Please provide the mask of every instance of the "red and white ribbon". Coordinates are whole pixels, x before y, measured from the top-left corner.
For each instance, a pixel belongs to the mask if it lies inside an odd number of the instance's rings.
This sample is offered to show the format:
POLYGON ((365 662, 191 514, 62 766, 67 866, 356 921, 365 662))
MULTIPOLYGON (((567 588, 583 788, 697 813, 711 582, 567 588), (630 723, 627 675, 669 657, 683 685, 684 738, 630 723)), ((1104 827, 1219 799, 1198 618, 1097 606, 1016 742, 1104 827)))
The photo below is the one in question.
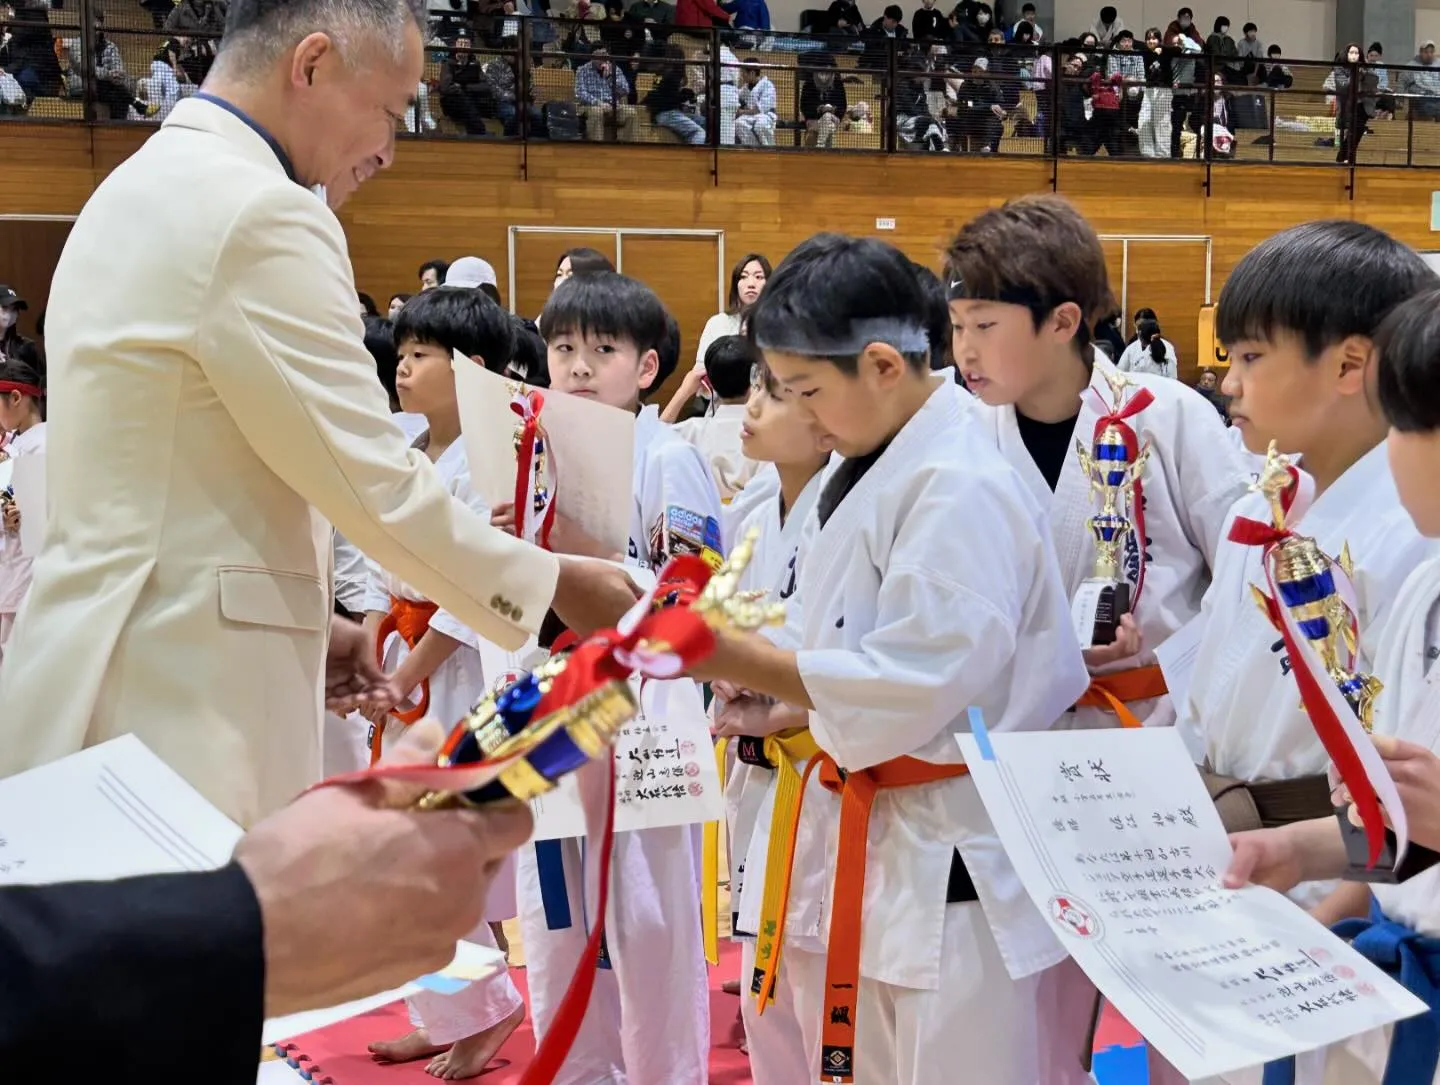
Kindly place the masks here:
MULTIPOLYGON (((1231 541, 1263 547, 1262 562, 1269 591, 1265 599, 1270 619, 1281 634, 1308 718, 1357 808, 1365 828, 1371 867, 1378 861, 1385 843, 1385 827, 1380 806, 1388 813, 1397 839, 1396 862, 1402 860, 1408 841, 1407 819, 1395 785, 1354 709, 1339 690, 1289 608, 1280 601, 1275 573, 1278 546, 1297 535, 1289 526, 1284 528, 1245 517, 1236 517, 1227 536, 1231 541)), ((1287 526, 1300 520, 1314 499, 1313 479, 1291 464, 1291 485, 1280 497, 1287 526)), ((1330 562, 1337 593, 1346 605, 1352 638, 1358 640, 1356 596, 1353 584, 1337 562, 1330 562)), ((1342 664, 1347 670, 1356 667, 1355 653, 1347 652, 1342 664)))
MULTIPOLYGON (((1134 464, 1142 453, 1137 433, 1128 421, 1154 402, 1153 392, 1142 387, 1117 407, 1108 407, 1094 388, 1088 388, 1088 392, 1094 396, 1100 416, 1097 420, 1092 435, 1092 449, 1106 429, 1113 426, 1123 437, 1127 455, 1127 464, 1134 464)), ((1136 474, 1131 489, 1131 498, 1128 503, 1133 533, 1136 540, 1139 557, 1135 591, 1130 606, 1132 612, 1136 610, 1144 583, 1146 564, 1146 538, 1142 472, 1136 474)))
POLYGON ((556 511, 557 471, 553 448, 546 448, 543 456, 539 450, 549 442, 541 419, 544 403, 544 393, 528 388, 512 397, 511 408, 522 420, 516 453, 516 477, 514 506, 516 534, 518 538, 547 549, 556 511), (546 496, 537 504, 536 496, 542 490, 546 496))

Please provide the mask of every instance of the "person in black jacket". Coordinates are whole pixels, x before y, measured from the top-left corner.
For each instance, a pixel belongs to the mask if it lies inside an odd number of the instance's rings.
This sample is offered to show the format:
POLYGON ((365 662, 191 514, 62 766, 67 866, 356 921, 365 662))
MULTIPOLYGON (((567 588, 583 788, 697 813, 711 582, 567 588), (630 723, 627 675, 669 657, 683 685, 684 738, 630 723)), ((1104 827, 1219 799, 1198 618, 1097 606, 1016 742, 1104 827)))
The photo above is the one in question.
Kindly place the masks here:
POLYGON ((646 96, 643 103, 650 111, 653 123, 672 132, 684 142, 694 145, 703 145, 706 139, 706 131, 696 114, 696 95, 686 84, 686 59, 684 49, 677 43, 666 43, 663 47, 663 59, 653 65, 660 77, 646 96))
POLYGON ((922 0, 922 7, 916 10, 912 16, 911 31, 915 40, 920 42, 937 41, 949 41, 952 35, 944 15, 935 6, 935 0, 922 0))
POLYGON ((485 135, 487 130, 484 120, 486 116, 495 117, 498 112, 492 89, 468 37, 458 37, 449 57, 441 66, 439 89, 441 107, 444 115, 461 126, 467 135, 485 135))
POLYGON ((834 136, 849 108, 847 92, 843 83, 837 76, 835 60, 827 54, 814 54, 802 58, 804 64, 809 70, 801 91, 799 108, 807 130, 806 145, 823 148, 832 146, 834 136))
MULTIPOLYGON (((315 790, 256 826, 239 843, 232 862, 219 870, 0 890, 0 1062, 12 1082, 44 1081, 82 1028, 87 1044, 104 1053, 106 1075, 118 1082, 137 1082, 156 1076, 160 1061, 200 1068, 207 1085, 255 1085, 263 1019, 338 1004, 395 987, 448 964, 456 942, 480 920, 491 879, 506 855, 528 838, 532 822, 527 806, 511 802, 475 809, 412 811, 421 788, 376 784, 315 790)), ((394 759, 432 763, 443 737, 438 724, 423 720, 408 732, 394 759)))

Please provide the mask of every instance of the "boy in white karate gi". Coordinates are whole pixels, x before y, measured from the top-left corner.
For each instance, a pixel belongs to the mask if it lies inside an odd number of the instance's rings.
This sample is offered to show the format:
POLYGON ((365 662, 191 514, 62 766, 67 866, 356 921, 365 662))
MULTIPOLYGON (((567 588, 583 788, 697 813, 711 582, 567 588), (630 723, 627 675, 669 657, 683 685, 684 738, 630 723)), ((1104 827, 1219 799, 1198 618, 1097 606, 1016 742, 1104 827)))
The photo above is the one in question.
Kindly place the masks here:
MULTIPOLYGON (((707 1082, 710 1039, 708 987, 699 909, 700 849, 698 826, 679 826, 620 833, 614 839, 609 907, 605 922, 606 957, 579 1033, 555 1085, 671 1085, 707 1082)), ((655 406, 639 407, 645 391, 659 386, 678 361, 678 336, 662 303, 647 286, 610 271, 565 279, 550 297, 538 322, 546 344, 552 391, 584 397, 637 414, 633 468, 634 496, 627 559, 656 569, 676 553, 696 553, 718 565, 721 558, 720 502, 704 457, 660 420, 655 406)), ((523 849, 519 856, 520 916, 528 963, 529 990, 537 1037, 544 1036, 577 967, 592 922, 582 888, 582 840, 566 840, 523 849)), ((619 559, 559 517, 550 539, 555 551, 619 559)), ((513 520, 512 510, 496 510, 513 520)))
MULTIPOLYGON (((753 990, 758 932, 762 929, 768 855, 785 845, 796 808, 780 806, 785 797, 777 794, 779 774, 799 774, 817 750, 808 732, 806 711, 761 697, 748 696, 728 683, 716 683, 716 735, 727 741, 735 755, 726 788, 731 875, 731 906, 734 936, 742 943, 741 987, 742 1011, 752 1075, 756 1085, 779 1085, 807 1080, 809 1067, 804 1038, 788 988, 777 984, 774 1000, 762 1010, 753 990)), ((817 502, 831 446, 796 399, 788 395, 754 353, 755 371, 740 433, 745 456, 775 467, 780 489, 751 510, 731 537, 738 541, 755 529, 759 532, 751 562, 742 576, 741 589, 766 592, 766 599, 789 603, 798 585, 801 536, 817 502)), ((774 643, 798 647, 798 625, 789 624, 785 629, 766 631, 774 643)))
MULTIPOLYGON (((489 368, 502 370, 509 360, 514 337, 508 314, 479 291, 444 287, 417 295, 405 304, 394 324, 400 359, 395 382, 403 410, 424 416, 428 425, 417 441, 446 481, 451 494, 484 516, 491 510, 473 487, 462 434, 451 361, 456 351, 489 368)), ((398 735, 402 725, 393 713, 418 718, 410 709, 425 705, 424 712, 448 727, 459 721, 486 691, 477 635, 393 576, 373 567, 366 622, 376 628, 389 612, 399 628, 386 645, 384 666, 409 704, 366 707, 373 727, 398 735)), ((414 1031, 396 1040, 371 1044, 371 1052, 392 1062, 429 1058, 426 1071, 437 1078, 454 1079, 478 1076, 524 1017, 524 1003, 506 971, 449 996, 424 991, 407 1000, 414 1031)), ((514 915, 514 876, 501 873, 488 903, 487 919, 502 919, 514 915)), ((497 944, 488 924, 482 923, 466 939, 493 947, 497 944)))
MULTIPOLYGON (((955 361, 998 448, 1047 512, 1067 595, 1073 599, 1085 580, 1095 575, 1097 550, 1089 521, 1100 509, 1076 452, 1077 441, 1091 450, 1098 425, 1116 406, 1109 382, 1118 376, 1114 363, 1091 347, 1090 320, 1113 307, 1103 249, 1092 228, 1070 203, 1058 195, 1026 196, 984 213, 961 229, 948 248, 946 266, 955 361), (1077 306, 1085 319, 1072 323, 1060 310, 1065 301, 1077 306)), ((1092 687, 1060 726, 1172 725, 1175 717, 1153 649, 1198 615, 1228 510, 1246 491, 1252 476, 1242 454, 1225 439, 1223 423, 1211 405, 1192 389, 1170 378, 1131 373, 1126 402, 1144 391, 1153 399, 1147 406, 1121 421, 1149 451, 1129 515, 1133 525, 1122 555, 1121 572, 1130 586, 1133 606, 1112 644, 1086 649, 1092 687)), ((1095 987, 1072 960, 1065 960, 1042 979, 1042 1061, 1046 1085, 1087 1085, 1092 1079, 1080 1060, 1094 1020, 1095 987)))
POLYGON ((750 331, 775 379, 830 438, 843 460, 830 468, 805 540, 793 615, 801 628, 798 651, 756 637, 724 636, 707 672, 806 710, 818 748, 800 817, 782 965, 806 1041, 811 1080, 876 1085, 953 1085, 958 1077, 994 1085, 1038 1085, 1035 996, 1039 973, 1064 957, 1047 921, 1029 902, 966 772, 954 736, 968 728, 969 708, 1003 731, 1049 728, 1088 685, 1043 511, 996 450, 967 394, 929 367, 930 296, 902 253, 878 241, 822 234, 797 247, 777 270, 750 316, 750 331))
MULTIPOLYGON (((1440 979, 1440 821, 1426 816, 1440 787, 1440 669, 1433 666, 1440 657, 1440 556, 1432 556, 1416 567, 1404 583, 1375 655, 1375 673, 1384 685, 1375 708, 1375 741, 1394 777, 1410 820, 1411 843, 1396 884, 1345 882, 1341 888, 1353 917, 1336 930, 1432 1006, 1431 1015, 1361 1035, 1326 1052, 1325 1085, 1378 1085, 1402 1081, 1407 1085, 1440 1083, 1432 1039, 1440 1030, 1436 993, 1440 979)), ((1389 423, 1388 458, 1401 502, 1421 533, 1431 540, 1440 536, 1440 492, 1434 484, 1440 469, 1440 293, 1427 292, 1399 306, 1378 333, 1377 397, 1389 423)), ((1287 892, 1301 882, 1346 876, 1347 855, 1337 820, 1329 817, 1231 836, 1236 853, 1225 882, 1233 888, 1251 881, 1287 892)), ((1278 1067, 1267 1082, 1288 1080, 1278 1067)), ((1342 786, 1336 800, 1349 800, 1342 786)))
MULTIPOLYGON (((1434 547, 1419 535, 1399 501, 1382 446, 1388 425, 1369 391, 1377 328, 1393 308, 1436 281, 1417 253, 1373 227, 1345 220, 1297 225, 1268 239, 1244 257, 1226 282, 1217 310, 1216 331, 1232 358, 1222 388, 1231 400, 1231 417, 1251 452, 1263 453, 1271 442, 1300 457, 1300 466, 1314 482, 1315 500, 1292 527, 1334 558, 1349 550, 1358 609, 1358 668, 1369 671, 1402 582, 1434 547)), ((1261 548, 1225 540, 1217 553, 1212 585, 1203 602, 1203 631, 1179 725, 1200 735, 1212 794, 1229 787, 1219 806, 1231 829, 1271 826, 1326 816, 1331 808, 1326 754, 1302 705, 1279 634, 1254 600, 1251 585, 1266 586, 1261 548)), ((1292 895, 1328 925, 1345 911, 1323 899, 1334 886, 1308 883, 1292 895)), ((1255 492, 1238 501, 1231 514, 1268 523, 1271 514, 1265 496, 1255 492)), ((1184 1080, 1152 1051, 1151 1078, 1158 1085, 1184 1080)))
MULTIPOLYGON (((738 335, 718 337, 709 347, 704 358, 705 374, 717 403, 710 414, 673 423, 675 432, 700 451, 710 466, 722 503, 728 505, 736 494, 744 489, 760 466, 743 452, 740 431, 747 407, 750 384, 751 351, 746 340, 738 335)), ((667 409, 675 408, 676 412, 691 398, 678 392, 667 409)), ((662 413, 662 420, 674 421, 662 413)))

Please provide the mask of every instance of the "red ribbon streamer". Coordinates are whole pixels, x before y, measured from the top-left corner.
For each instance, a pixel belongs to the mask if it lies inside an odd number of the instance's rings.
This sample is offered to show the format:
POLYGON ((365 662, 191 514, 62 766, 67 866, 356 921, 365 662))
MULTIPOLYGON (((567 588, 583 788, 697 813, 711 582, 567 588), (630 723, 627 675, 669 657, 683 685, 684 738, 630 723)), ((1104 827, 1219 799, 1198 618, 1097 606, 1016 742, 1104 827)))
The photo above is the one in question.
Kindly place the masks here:
MULTIPOLYGON (((1149 388, 1141 388, 1116 410, 1097 419, 1091 443, 1098 442, 1105 429, 1113 425, 1124 439, 1128 462, 1133 463, 1140 453, 1138 436, 1127 420, 1132 418, 1154 402, 1154 396, 1149 388)), ((1133 495, 1132 510, 1139 555, 1137 579, 1134 597, 1131 601, 1131 612, 1136 609, 1144 583, 1146 560, 1146 540, 1142 479, 1137 475, 1133 483, 1133 495)))
MULTIPOLYGON (((1369 850, 1369 866, 1373 867, 1381 856, 1385 842, 1381 805, 1362 763, 1324 691, 1283 616, 1272 568, 1272 553, 1280 543, 1295 536, 1291 530, 1245 517, 1237 517, 1232 523, 1227 538, 1243 545, 1262 546, 1262 563, 1270 590, 1264 601, 1270 620, 1281 634, 1305 709, 1315 731, 1360 812, 1369 850)), ((1299 471, 1290 465, 1291 484, 1280 497, 1283 512, 1289 514, 1299 491, 1299 471)))
MULTIPOLYGON (((536 462, 535 451, 536 440, 540 433, 540 418, 544 403, 543 393, 531 390, 511 402, 511 409, 523 419, 517 452, 514 512, 517 538, 527 539, 527 526, 534 514, 534 474, 536 462)), ((541 548, 549 550, 549 538, 556 511, 556 494, 552 493, 535 541, 541 548)))

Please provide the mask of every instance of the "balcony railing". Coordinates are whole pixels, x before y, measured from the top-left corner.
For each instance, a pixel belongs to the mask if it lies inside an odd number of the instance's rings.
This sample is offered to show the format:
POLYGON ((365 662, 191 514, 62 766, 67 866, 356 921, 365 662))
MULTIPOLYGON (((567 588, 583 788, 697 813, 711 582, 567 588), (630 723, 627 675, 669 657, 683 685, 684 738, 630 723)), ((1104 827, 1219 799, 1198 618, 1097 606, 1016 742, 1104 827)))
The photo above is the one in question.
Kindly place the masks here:
MULTIPOLYGON (((918 42, 890 37, 690 28, 634 21, 456 13, 434 15, 428 29, 427 68, 401 132, 404 138, 668 144, 681 148, 751 147, 790 152, 854 152, 994 156, 1038 159, 1107 158, 1339 166, 1435 167, 1440 163, 1440 66, 1248 59, 1164 50, 1086 50, 1075 41, 1037 47, 996 43, 918 42)), ((218 24, 207 1, 68 0, 65 7, 21 7, 5 18, 10 37, 0 51, 0 117, 17 121, 155 124, 201 84, 219 46, 218 24)))

